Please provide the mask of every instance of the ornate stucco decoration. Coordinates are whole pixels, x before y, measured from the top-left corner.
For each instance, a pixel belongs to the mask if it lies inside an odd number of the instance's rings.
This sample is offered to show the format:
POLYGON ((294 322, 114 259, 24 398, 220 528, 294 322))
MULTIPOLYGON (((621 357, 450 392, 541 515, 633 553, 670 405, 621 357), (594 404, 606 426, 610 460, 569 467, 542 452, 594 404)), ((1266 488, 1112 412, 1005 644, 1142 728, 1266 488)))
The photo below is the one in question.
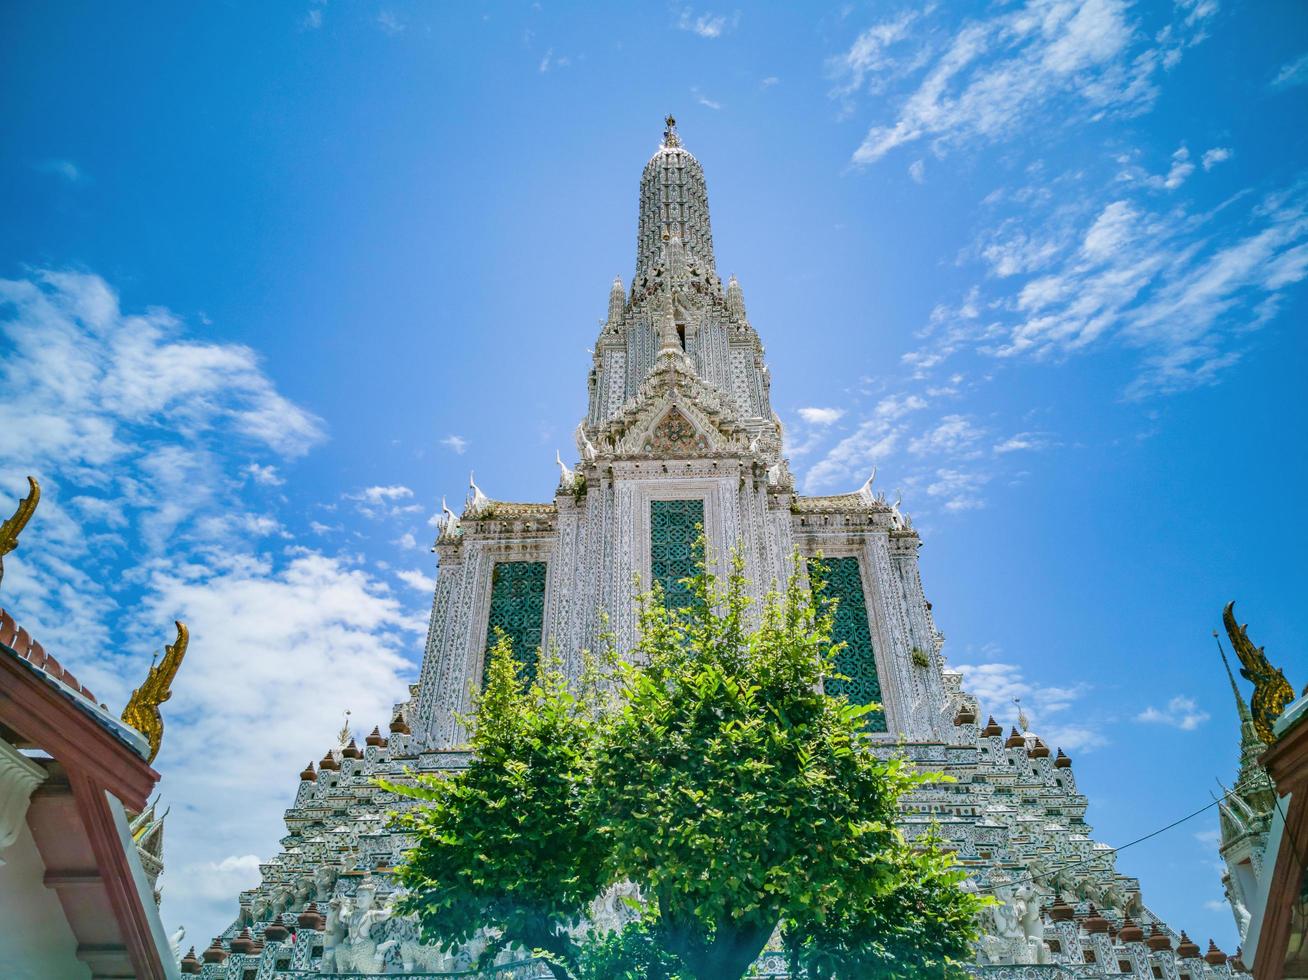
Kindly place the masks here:
POLYGON ((151 666, 143 684, 134 690, 121 716, 122 720, 145 736, 149 744, 149 750, 146 761, 152 763, 157 756, 161 746, 163 730, 163 722, 159 707, 172 696, 171 686, 187 650, 189 632, 185 624, 177 620, 175 624, 177 632, 176 641, 166 646, 162 660, 151 666))
POLYGON ((40 486, 35 478, 28 476, 29 490, 27 497, 20 501, 14 514, 0 525, 0 581, 3 581, 3 558, 17 547, 19 535, 26 526, 40 499, 40 486))
MULTIPOLYGON (((0 852, 11 845, 16 839, 24 823, 32 792, 46 777, 46 771, 11 747, 7 741, 0 739, 0 852)), ((0 866, 5 863, 0 856, 0 866)))
POLYGON ((1239 625, 1233 616, 1234 601, 1228 603, 1223 612, 1223 622, 1232 645, 1242 665, 1240 674, 1255 685, 1251 705, 1254 727, 1260 739, 1269 746, 1276 741, 1273 725, 1288 704, 1294 700, 1294 691, 1281 670, 1270 664, 1262 647, 1255 648, 1247 635, 1247 624, 1239 625))

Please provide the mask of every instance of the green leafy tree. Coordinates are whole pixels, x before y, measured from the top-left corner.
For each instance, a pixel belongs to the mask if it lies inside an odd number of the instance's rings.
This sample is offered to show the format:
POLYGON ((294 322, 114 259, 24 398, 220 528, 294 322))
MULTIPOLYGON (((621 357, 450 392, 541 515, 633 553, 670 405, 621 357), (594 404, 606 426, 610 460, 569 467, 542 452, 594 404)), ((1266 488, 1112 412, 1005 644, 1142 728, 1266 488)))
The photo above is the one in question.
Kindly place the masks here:
POLYGON ((508 946, 544 953, 555 976, 587 980, 725 980, 744 976, 771 939, 782 937, 793 970, 813 979, 953 977, 975 936, 980 899, 958 888, 959 874, 933 837, 909 846, 894 824, 902 794, 930 777, 870 751, 864 716, 872 709, 822 694, 823 679, 833 676, 832 602, 823 599, 818 565, 811 593, 797 574, 751 618, 741 558, 736 555, 724 584, 701 561, 698 573, 684 582, 691 600, 685 608, 668 608, 658 587, 640 601, 638 642, 629 665, 610 657, 615 684, 602 684, 594 667, 573 693, 553 662, 543 657, 533 682, 520 677, 505 639, 496 644, 472 733, 473 763, 449 779, 421 777, 415 787, 389 786, 423 803, 397 819, 418 838, 399 875, 409 892, 403 908, 418 915, 425 937, 451 950, 486 928, 495 939, 480 959, 484 966, 508 946), (617 880, 638 884, 645 904, 641 920, 616 933, 589 935, 579 944, 572 935, 595 897, 617 880))
POLYGON ((742 977, 779 929, 791 943, 793 963, 830 977, 893 976, 915 929, 939 955, 920 958, 935 965, 967 952, 977 900, 958 889, 943 857, 929 844, 921 855, 910 851, 894 823, 901 794, 929 778, 868 751, 864 717, 872 708, 822 694, 822 681, 833 674, 832 603, 806 589, 796 570, 783 593, 766 599, 757 628, 750 628, 742 557, 736 554, 724 587, 703 563, 687 584, 692 601, 686 608, 667 608, 658 589, 642 601, 635 666, 622 668, 620 708, 601 729, 592 804, 608 846, 614 877, 633 880, 653 902, 652 934, 699 980, 742 977), (880 943, 874 931, 905 915, 894 943, 880 943))
POLYGON ((542 954, 556 978, 574 977, 580 950, 569 930, 579 924, 605 883, 605 854, 600 836, 582 811, 592 774, 597 689, 591 669, 578 692, 570 691, 556 661, 541 655, 533 680, 526 679, 511 651, 511 641, 500 634, 491 652, 487 678, 471 728, 472 761, 467 769, 450 778, 421 774, 414 785, 384 783, 385 788, 423 803, 397 816, 398 825, 416 836, 417 843, 397 872, 407 892, 401 910, 417 915, 424 938, 451 952, 469 942, 484 927, 492 937, 477 965, 487 967, 503 949, 514 947, 542 954))
POLYGON ((977 929, 978 898, 959 887, 964 876, 933 834, 914 848, 899 845, 887 857, 894 866, 890 889, 861 903, 837 907, 823 915, 796 915, 785 926, 785 938, 791 969, 811 980, 832 980, 855 977, 864 980, 920 980, 925 977, 964 980, 968 975, 961 964, 970 959, 977 929))

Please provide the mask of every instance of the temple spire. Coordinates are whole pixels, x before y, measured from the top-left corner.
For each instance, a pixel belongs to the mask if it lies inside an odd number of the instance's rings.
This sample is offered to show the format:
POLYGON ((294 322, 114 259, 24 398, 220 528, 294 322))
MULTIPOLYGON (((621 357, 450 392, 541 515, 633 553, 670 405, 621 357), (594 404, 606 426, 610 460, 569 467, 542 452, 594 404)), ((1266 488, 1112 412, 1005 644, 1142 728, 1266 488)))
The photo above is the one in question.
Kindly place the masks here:
POLYGON ((677 131, 675 118, 669 114, 665 119, 665 128, 660 146, 645 167, 640 184, 640 204, 636 272, 633 278, 633 292, 640 287, 642 279, 650 276, 663 262, 664 242, 674 235, 680 239, 688 265, 697 267, 716 281, 716 269, 709 216, 707 193, 703 170, 696 158, 685 149, 677 131))

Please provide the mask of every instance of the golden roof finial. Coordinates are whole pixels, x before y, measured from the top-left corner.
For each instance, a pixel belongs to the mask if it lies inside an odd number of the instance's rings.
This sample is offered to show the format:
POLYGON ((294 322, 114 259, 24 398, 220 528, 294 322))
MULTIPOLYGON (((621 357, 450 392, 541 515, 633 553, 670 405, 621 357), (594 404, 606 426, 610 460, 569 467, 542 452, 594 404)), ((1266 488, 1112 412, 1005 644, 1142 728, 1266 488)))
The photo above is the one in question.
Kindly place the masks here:
POLYGON ((676 119, 669 113, 665 119, 666 128, 664 134, 663 145, 667 147, 679 147, 680 143, 676 128, 676 119))
POLYGON ((122 720, 145 736, 149 744, 149 751, 146 761, 152 763, 160 750, 163 731, 163 720, 158 707, 172 696, 170 688, 184 657, 189 639, 189 631, 184 623, 176 621, 177 636, 174 643, 166 646, 162 661, 152 664, 145 680, 141 686, 134 690, 121 716, 122 720))
POLYGON ((1259 738, 1267 745, 1271 745, 1277 740, 1273 729, 1276 720, 1295 697, 1293 689, 1280 669, 1272 666, 1261 647, 1255 648, 1247 635, 1247 625, 1238 625, 1234 616, 1233 601, 1227 604, 1223 612, 1223 621, 1232 646, 1242 665, 1240 674, 1255 685, 1250 704, 1254 728, 1259 738))
POLYGON ((29 474, 28 478, 29 492, 27 497, 20 501, 14 514, 0 525, 0 582, 3 578, 3 557, 17 548, 19 535, 26 526, 40 499, 40 487, 36 479, 29 474))

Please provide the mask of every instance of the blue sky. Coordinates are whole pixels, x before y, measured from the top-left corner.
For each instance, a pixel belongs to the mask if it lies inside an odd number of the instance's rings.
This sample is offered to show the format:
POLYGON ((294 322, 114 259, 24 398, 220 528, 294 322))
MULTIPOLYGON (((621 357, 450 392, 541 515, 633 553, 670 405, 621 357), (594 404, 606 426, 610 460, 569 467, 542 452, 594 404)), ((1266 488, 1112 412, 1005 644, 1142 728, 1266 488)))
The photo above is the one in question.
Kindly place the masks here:
MULTIPOLYGON (((179 616, 192 624, 193 645, 169 703, 161 769, 169 816, 164 918, 201 944, 235 914, 234 897, 275 849, 300 768, 328 748, 348 708, 360 732, 381 721, 416 675, 434 571, 431 518, 442 495, 460 501, 470 467, 492 498, 547 500, 584 404, 588 357, 613 277, 633 270, 637 181, 670 110, 707 173, 720 273, 739 275, 752 321, 765 340, 794 469, 810 493, 856 488, 873 465, 924 533, 923 574, 951 660, 1001 719, 1019 696, 1036 730, 1072 753, 1098 839, 1121 844, 1199 807, 1235 772, 1237 723, 1210 634, 1228 598, 1298 685, 1308 680, 1303 518, 1308 221, 1308 16, 1301 4, 1047 0, 980 5, 415 5, 360 2, 5 6, 0 115, 0 494, 12 501, 33 471, 47 494, 7 572, 0 600, 112 706, 120 706, 179 616)), ((1119 868, 1143 878, 1146 901, 1177 926, 1233 949, 1235 931, 1220 895, 1211 813, 1121 855, 1119 868)))

